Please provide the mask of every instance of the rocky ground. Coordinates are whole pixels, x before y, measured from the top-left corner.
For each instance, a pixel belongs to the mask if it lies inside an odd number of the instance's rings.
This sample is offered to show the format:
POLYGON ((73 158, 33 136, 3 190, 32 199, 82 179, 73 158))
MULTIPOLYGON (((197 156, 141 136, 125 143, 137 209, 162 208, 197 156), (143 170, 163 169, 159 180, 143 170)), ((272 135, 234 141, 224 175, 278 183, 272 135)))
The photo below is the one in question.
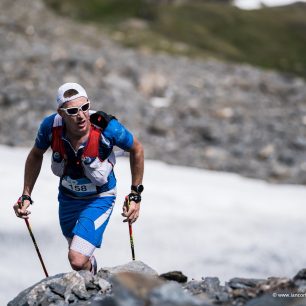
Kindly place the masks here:
POLYGON ((45 279, 20 293, 16 298, 9 302, 8 306, 17 306, 52 305, 63 306, 67 305, 134 306, 211 306, 215 305, 228 306, 302 306, 306 304, 306 270, 301 270, 293 279, 281 278, 255 279, 248 279, 234 278, 222 285, 217 277, 208 277, 201 280, 189 280, 180 272, 174 271, 159 276, 152 268, 139 261, 134 261, 122 266, 100 269, 96 277, 87 271, 74 272, 56 275, 45 279))
POLYGON ((149 50, 130 50, 119 47, 94 26, 76 24, 70 20, 54 15, 40 0, 1 0, 0 5, 0 131, 0 143, 17 146, 32 145, 37 127, 44 116, 55 110, 55 97, 58 86, 67 81, 79 81, 87 90, 95 109, 100 109, 113 114, 138 136, 145 145, 146 157, 163 160, 170 163, 239 173, 243 175, 284 183, 306 183, 306 84, 302 79, 261 70, 245 65, 234 65, 211 60, 203 61, 172 57, 164 54, 151 54, 149 50))

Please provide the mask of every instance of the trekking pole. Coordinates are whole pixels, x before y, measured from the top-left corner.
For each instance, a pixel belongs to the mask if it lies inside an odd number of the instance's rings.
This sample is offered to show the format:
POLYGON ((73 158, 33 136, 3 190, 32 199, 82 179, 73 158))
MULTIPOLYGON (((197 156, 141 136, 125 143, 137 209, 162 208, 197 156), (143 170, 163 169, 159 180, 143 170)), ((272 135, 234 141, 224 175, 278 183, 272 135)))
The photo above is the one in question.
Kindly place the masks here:
MULTIPOLYGON (((130 242, 132 255, 132 259, 133 261, 135 260, 135 256, 134 243, 133 238, 132 225, 130 221, 128 221, 129 231, 130 242)), ((125 201, 128 209, 130 206, 130 201, 128 196, 126 196, 125 201)))
POLYGON ((30 225, 28 219, 25 219, 25 222, 27 226, 29 233, 31 237, 37 253, 41 264, 44 271, 46 277, 48 277, 49 276, 44 263, 38 247, 30 225))
MULTIPOLYGON (((48 277, 49 276, 45 266, 41 255, 38 247, 34 236, 28 219, 26 219, 28 218, 24 219, 30 235, 34 245, 39 258, 41 264, 44 271, 46 277, 48 277)), ((18 201, 17 203, 18 203, 19 208, 22 208, 22 204, 23 198, 24 197, 26 196, 22 196, 18 201)), ((31 200, 32 199, 28 197, 28 199, 32 205, 33 201, 31 200)))

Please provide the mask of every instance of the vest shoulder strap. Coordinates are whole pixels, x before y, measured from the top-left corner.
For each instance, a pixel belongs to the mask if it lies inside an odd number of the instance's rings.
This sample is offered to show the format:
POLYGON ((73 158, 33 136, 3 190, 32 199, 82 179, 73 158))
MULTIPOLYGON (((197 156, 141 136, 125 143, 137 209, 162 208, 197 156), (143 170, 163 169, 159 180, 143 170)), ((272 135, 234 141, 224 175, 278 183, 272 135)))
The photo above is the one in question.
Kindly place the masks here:
POLYGON ((61 138, 62 134, 62 126, 57 126, 52 128, 52 136, 51 147, 53 151, 53 152, 57 152, 61 154, 63 156, 65 155, 65 151, 63 143, 61 138))
POLYGON ((101 134, 101 130, 96 128, 94 125, 91 125, 91 129, 88 141, 87 140, 87 144, 84 149, 83 156, 94 157, 99 157, 99 146, 101 134))
POLYGON ((112 119, 116 119, 116 117, 112 115, 106 113, 102 111, 98 111, 90 115, 90 119, 91 123, 95 125, 103 130, 104 130, 112 119))

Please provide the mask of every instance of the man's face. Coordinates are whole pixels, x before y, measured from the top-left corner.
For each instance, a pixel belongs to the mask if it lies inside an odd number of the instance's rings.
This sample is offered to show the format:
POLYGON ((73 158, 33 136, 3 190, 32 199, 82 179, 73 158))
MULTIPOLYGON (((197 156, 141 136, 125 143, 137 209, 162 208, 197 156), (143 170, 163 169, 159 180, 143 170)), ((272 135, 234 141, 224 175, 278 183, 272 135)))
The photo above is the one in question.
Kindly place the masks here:
POLYGON ((65 110, 61 109, 62 108, 68 109, 69 108, 75 107, 79 108, 84 105, 86 107, 86 103, 90 103, 88 99, 84 97, 80 97, 70 101, 64 103, 60 109, 58 109, 58 112, 64 120, 66 125, 67 131, 68 132, 77 136, 82 136, 86 134, 89 130, 90 126, 89 113, 89 107, 87 111, 83 111, 79 109, 76 115, 70 115, 65 112, 65 110))

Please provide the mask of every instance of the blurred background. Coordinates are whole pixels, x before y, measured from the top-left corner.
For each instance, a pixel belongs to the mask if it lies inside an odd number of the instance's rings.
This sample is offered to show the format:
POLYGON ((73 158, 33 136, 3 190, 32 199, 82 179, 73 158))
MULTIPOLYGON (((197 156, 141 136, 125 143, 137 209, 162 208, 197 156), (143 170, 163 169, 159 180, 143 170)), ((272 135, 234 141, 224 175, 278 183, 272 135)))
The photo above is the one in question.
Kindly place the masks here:
MULTIPOLYGON (((183 204, 189 201, 193 205, 186 224, 190 225, 188 237, 182 236, 187 244, 192 236, 198 248, 187 252, 184 247, 177 257, 177 267, 171 256, 172 251, 183 244, 167 247, 169 241, 174 241, 170 227, 178 232, 183 228, 174 225, 176 220, 183 222, 183 215, 174 216, 172 227, 167 223, 171 210, 165 215, 159 215, 159 227, 144 219, 145 233, 155 233, 154 248, 143 237, 143 259, 161 272, 171 268, 181 269, 193 277, 202 277, 206 272, 226 280, 233 276, 265 277, 279 274, 282 268, 287 277, 306 264, 303 257, 305 232, 303 218, 306 175, 306 1, 274 0, 89 0, 0 0, 0 122, 1 184, 5 202, 4 212, 0 218, 0 248, 8 261, 2 264, 1 274, 7 281, 0 289, 0 301, 5 301, 36 280, 40 272, 31 273, 33 266, 29 265, 26 275, 16 280, 14 276, 19 270, 9 268, 19 259, 13 249, 18 245, 23 258, 36 258, 24 227, 13 215, 11 206, 20 194, 22 187, 23 164, 42 118, 54 112, 56 108, 55 98, 57 89, 63 82, 78 82, 85 87, 94 108, 113 114, 140 139, 144 146, 149 171, 146 175, 147 201, 155 205, 183 204), (224 172, 232 173, 233 184, 226 180, 224 172), (160 170, 152 160, 166 162, 160 170), (258 230, 259 235, 253 242, 249 239, 258 230), (163 178, 149 181, 156 174, 163 178), (226 217, 232 216, 226 228, 226 217), (190 194, 187 198, 179 193, 190 194), (213 171, 219 171, 217 178, 213 171)), ((44 237, 48 237, 49 267, 58 249, 63 250, 65 265, 54 266, 52 274, 69 270, 65 256, 65 241, 57 242, 60 233, 57 227, 55 236, 53 226, 57 226, 55 207, 46 223, 37 221, 44 237)), ((56 183, 47 169, 34 194, 41 202, 47 194, 47 205, 56 205, 56 183)), ((111 253, 104 256, 108 265, 121 263, 130 255, 114 257, 111 253)), ((118 191, 122 196, 128 191, 129 181, 118 191)), ((37 210, 36 216, 44 221, 43 210, 37 210)), ((143 218, 151 218, 155 211, 147 211, 143 218)))
POLYGON ((305 88, 306 66, 306 2, 272 1, 260 2, 244 0, 235 2, 223 0, 162 0, 158 1, 142 0, 93 0, 84 2, 80 0, 47 0, 15 2, 1 0, 1 52, 0 103, 3 109, 0 122, 0 143, 15 146, 32 145, 40 119, 55 110, 54 96, 60 84, 67 81, 77 81, 86 88, 95 108, 114 114, 140 137, 146 148, 146 157, 188 166, 239 173, 245 176, 286 183, 306 184, 306 165, 304 155, 306 147, 305 127, 306 123, 305 88), (244 10, 238 7, 234 3, 247 7, 247 3, 258 9, 244 10), (275 3, 288 3, 283 6, 266 6, 275 3))

